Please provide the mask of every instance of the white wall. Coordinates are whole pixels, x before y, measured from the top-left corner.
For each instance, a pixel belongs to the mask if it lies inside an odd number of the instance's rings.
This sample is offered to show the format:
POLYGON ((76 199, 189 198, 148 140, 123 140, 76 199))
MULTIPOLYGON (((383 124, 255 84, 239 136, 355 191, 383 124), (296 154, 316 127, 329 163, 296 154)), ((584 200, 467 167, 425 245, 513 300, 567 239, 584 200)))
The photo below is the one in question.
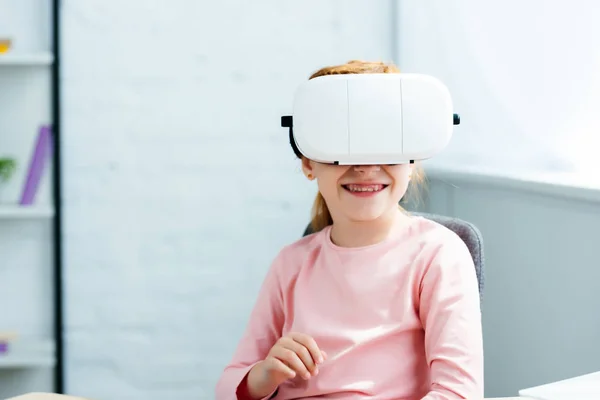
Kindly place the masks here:
POLYGON ((212 399, 214 384, 238 341, 266 268, 282 245, 301 237, 316 188, 304 180, 287 141, 287 132, 279 126, 280 116, 290 112, 292 90, 320 66, 358 58, 389 61, 391 57, 392 30, 390 2, 338 1, 168 1, 131 0, 118 2, 64 0, 63 5, 63 109, 67 363, 67 391, 99 399, 212 399))
POLYGON ((600 333, 598 282, 600 278, 600 264, 597 253, 597 231, 600 224, 600 187, 587 189, 566 185, 556 185, 535 179, 518 180, 514 177, 503 177, 474 170, 466 172, 429 168, 429 177, 423 209, 435 213, 454 216, 472 222, 480 229, 483 236, 485 257, 485 282, 483 310, 486 397, 515 396, 518 390, 600 370, 600 348, 597 343, 600 333))
POLYGON ((600 48, 596 43, 600 33, 600 2, 584 0, 570 2, 505 0, 501 2, 470 0, 404 0, 399 2, 397 51, 403 71, 429 73, 439 77, 450 87, 457 111, 462 117, 461 124, 447 151, 433 161, 439 165, 477 165, 491 167, 501 171, 506 169, 589 173, 591 179, 600 165, 596 150, 599 145, 600 115, 597 111, 600 106, 600 48))
POLYGON ((583 0, 572 2, 525 2, 516 0, 485 2, 473 0, 438 1, 399 1, 397 51, 401 68, 407 72, 422 72, 438 76, 449 86, 461 121, 447 150, 426 164, 459 172, 437 175, 451 184, 434 179, 429 190, 431 211, 462 217, 476 223, 483 231, 488 259, 484 313, 487 396, 515 395, 518 389, 600 369, 597 341, 600 329, 596 316, 600 301, 595 293, 600 266, 595 253, 600 199, 597 149, 599 144, 600 118, 597 111, 600 105, 600 51, 596 41, 600 34, 600 3, 583 0), (589 187, 580 191, 568 185, 589 187))

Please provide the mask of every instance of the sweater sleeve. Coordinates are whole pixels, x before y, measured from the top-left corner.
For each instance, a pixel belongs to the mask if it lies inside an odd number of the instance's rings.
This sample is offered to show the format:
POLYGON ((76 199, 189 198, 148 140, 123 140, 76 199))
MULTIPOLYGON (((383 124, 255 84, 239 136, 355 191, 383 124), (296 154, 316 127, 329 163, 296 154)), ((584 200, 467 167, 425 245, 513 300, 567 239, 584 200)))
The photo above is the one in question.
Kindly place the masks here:
POLYGON ((421 400, 443 400, 460 399, 479 400, 484 398, 483 383, 483 345, 480 300, 476 273, 471 255, 463 241, 458 236, 451 239, 438 247, 424 273, 420 289, 420 302, 419 313, 425 332, 425 346, 427 361, 430 368, 431 384, 429 393, 421 400))
MULTIPOLYGON (((249 320, 235 351, 233 357, 223 371, 216 385, 216 400, 238 400, 238 391, 245 391, 244 385, 240 386, 245 381, 245 377, 254 365, 264 359, 276 341, 280 338, 284 321, 283 295, 279 272, 282 262, 281 253, 274 261, 267 273, 262 284, 250 316, 249 320)), ((273 394, 264 398, 269 399, 273 394)), ((245 396, 240 395, 240 400, 245 396)))

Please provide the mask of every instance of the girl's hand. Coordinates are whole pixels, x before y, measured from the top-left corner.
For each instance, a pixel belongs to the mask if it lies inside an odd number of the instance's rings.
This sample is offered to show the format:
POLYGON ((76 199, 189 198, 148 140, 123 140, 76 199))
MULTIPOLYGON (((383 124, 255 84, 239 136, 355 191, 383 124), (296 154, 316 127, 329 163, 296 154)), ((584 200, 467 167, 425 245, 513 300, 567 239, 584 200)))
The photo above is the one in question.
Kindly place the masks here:
POLYGON ((319 349, 314 339, 306 334, 296 333, 289 333, 279 339, 271 349, 265 359, 254 366, 250 371, 248 375, 248 389, 251 396, 256 399, 260 399, 274 392, 281 383, 288 379, 291 379, 297 376, 307 379, 318 374, 318 365, 322 363, 327 357, 326 353, 319 349))

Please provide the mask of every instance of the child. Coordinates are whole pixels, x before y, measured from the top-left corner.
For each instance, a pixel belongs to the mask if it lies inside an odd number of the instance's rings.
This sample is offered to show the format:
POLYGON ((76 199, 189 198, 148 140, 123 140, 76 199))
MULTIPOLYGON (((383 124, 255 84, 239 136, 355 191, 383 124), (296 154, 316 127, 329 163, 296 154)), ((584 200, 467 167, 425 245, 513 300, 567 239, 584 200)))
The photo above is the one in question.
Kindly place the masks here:
MULTIPOLYGON (((225 369, 216 387, 216 400, 253 399, 379 399, 410 400, 483 399, 483 358, 480 301, 476 274, 470 253, 459 237, 444 227, 424 218, 410 216, 397 205, 418 173, 413 164, 345 166, 321 164, 302 157, 302 170, 308 179, 317 181, 319 192, 314 204, 312 226, 315 232, 283 248, 268 271, 245 332, 231 362, 225 369)), ((354 73, 400 73, 393 65, 353 61, 343 65, 323 68, 311 76, 354 73)))

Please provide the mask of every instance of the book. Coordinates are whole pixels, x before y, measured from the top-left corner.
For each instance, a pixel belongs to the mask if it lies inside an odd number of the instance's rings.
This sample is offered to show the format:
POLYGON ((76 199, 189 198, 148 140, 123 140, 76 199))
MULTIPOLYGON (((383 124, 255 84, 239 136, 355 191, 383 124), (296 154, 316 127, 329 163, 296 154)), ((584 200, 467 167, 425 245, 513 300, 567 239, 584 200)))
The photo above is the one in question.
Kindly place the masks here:
POLYGON ((29 205, 33 204, 39 188, 42 176, 48 160, 51 156, 52 150, 52 141, 51 130, 49 126, 42 126, 40 129, 32 157, 30 161, 29 167, 25 184, 22 193, 20 201, 20 205, 29 205))
POLYGON ((596 372, 588 374, 534 387, 523 389, 518 392, 520 396, 538 400, 596 400, 600 399, 600 372, 596 372))
POLYGON ((0 330, 0 342, 6 342, 14 340, 18 338, 18 333, 14 331, 6 331, 0 330))

